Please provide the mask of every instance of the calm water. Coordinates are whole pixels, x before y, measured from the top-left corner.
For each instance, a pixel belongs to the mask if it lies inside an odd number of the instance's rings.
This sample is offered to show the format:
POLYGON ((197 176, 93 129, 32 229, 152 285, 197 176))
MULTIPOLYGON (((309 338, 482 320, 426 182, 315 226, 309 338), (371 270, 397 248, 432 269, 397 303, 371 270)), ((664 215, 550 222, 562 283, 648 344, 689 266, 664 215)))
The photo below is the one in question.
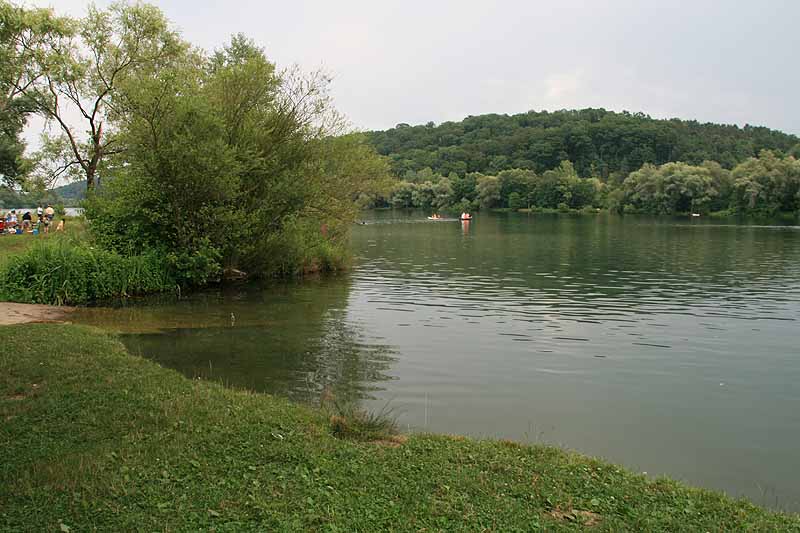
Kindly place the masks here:
POLYGON ((800 228, 724 224, 708 220, 482 214, 467 226, 457 222, 428 222, 420 216, 383 213, 354 232, 355 269, 347 276, 301 283, 200 293, 178 302, 173 299, 148 300, 125 308, 85 310, 80 320, 119 329, 131 350, 192 375, 316 403, 325 387, 379 409, 389 402, 406 428, 558 444, 654 474, 664 474, 779 508, 800 510, 800 255, 800 228))

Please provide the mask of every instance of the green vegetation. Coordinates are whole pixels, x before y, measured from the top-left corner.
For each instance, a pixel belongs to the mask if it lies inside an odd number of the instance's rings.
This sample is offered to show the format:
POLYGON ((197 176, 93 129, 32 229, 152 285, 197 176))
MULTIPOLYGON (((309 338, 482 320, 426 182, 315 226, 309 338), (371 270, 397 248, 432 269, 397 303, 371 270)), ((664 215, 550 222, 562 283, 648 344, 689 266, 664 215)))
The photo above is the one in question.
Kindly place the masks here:
POLYGON ((85 239, 86 233, 85 219, 78 217, 57 217, 55 224, 62 219, 65 221, 66 227, 64 233, 54 231, 48 234, 42 233, 38 235, 34 235, 27 233, 20 235, 8 235, 0 236, 0 272, 2 272, 2 265, 15 259, 18 254, 44 241, 51 240, 68 239, 72 241, 77 240, 85 239))
POLYGON ((390 157, 394 174, 403 177, 409 172, 418 172, 428 168, 440 175, 478 173, 494 175, 504 170, 516 168, 530 170, 539 173, 555 168, 564 160, 572 161, 579 176, 615 181, 647 163, 658 165, 679 161, 697 165, 707 160, 717 161, 728 170, 764 149, 781 151, 787 153, 799 144, 798 137, 761 127, 708 124, 675 119, 657 120, 641 113, 617 113, 601 109, 572 110, 531 112, 511 116, 493 114, 469 117, 460 122, 447 122, 436 126, 432 123, 413 127, 403 124, 385 131, 370 133, 370 140, 379 152, 390 157))
POLYGON ((52 304, 79 304, 100 300, 175 289, 177 283, 166 263, 161 256, 153 252, 131 256, 126 256, 93 247, 84 242, 77 242, 62 238, 40 240, 28 248, 0 268, 0 300, 22 302, 52 304))
POLYGON ((6 209, 29 208, 35 208, 40 205, 45 206, 49 204, 55 206, 61 205, 64 201, 57 191, 53 190, 36 190, 28 192, 19 191, 12 188, 4 187, 0 186, 0 208, 6 209))
POLYGON ((81 201, 85 199, 86 195, 86 183, 83 181, 79 181, 51 189, 52 194, 59 198, 58 203, 61 203, 69 207, 75 207, 79 206, 81 201))
POLYGON ((764 128, 725 126, 675 120, 654 120, 642 114, 615 113, 602 110, 587 110, 532 113, 510 116, 489 115, 468 118, 461 122, 412 127, 403 124, 385 132, 370 132, 370 140, 378 151, 391 159, 393 172, 403 178, 390 196, 372 196, 367 205, 457 210, 487 208, 554 210, 562 211, 605 207, 617 212, 642 212, 655 214, 727 211, 731 213, 773 215, 779 212, 796 213, 800 207, 800 164, 795 157, 800 151, 800 138, 764 128))
POLYGON ((333 398, 326 402, 323 397, 322 408, 329 414, 332 434, 336 437, 368 442, 381 441, 392 443, 404 443, 406 438, 398 436, 398 431, 396 419, 392 413, 392 409, 386 405, 379 412, 373 412, 362 409, 352 402, 340 402, 333 398))
POLYGON ((800 529, 800 518, 769 511, 707 491, 687 488, 668 479, 651 480, 613 465, 549 447, 418 434, 407 439, 376 443, 336 438, 328 415, 269 396, 226 389, 216 384, 186 378, 128 353, 114 338, 88 328, 58 325, 30 325, 1 327, 0 432, 4 460, 0 464, 0 529, 6 531, 57 530, 176 531, 514 531, 550 530, 649 531, 784 531, 800 529))
POLYGON ((57 303, 90 301, 107 296, 197 286, 220 280, 226 272, 254 278, 338 269, 347 264, 347 239, 362 195, 377 193, 388 181, 388 165, 360 135, 350 132, 329 98, 329 77, 321 73, 305 74, 296 69, 279 69, 250 39, 236 34, 228 45, 208 55, 182 40, 158 8, 145 4, 114 3, 105 9, 90 7, 82 20, 56 16, 51 10, 21 8, 0 0, 0 14, 15 24, 0 43, 8 63, 0 72, 0 83, 20 102, 58 127, 60 136, 45 138, 24 179, 24 189, 34 191, 63 178, 80 179, 88 197, 85 202, 89 233, 87 241, 70 252, 64 247, 42 246, 18 259, 16 269, 6 268, 0 275, 5 298, 57 303), (75 260, 83 266, 67 269, 64 261, 75 260), (65 111, 67 107, 81 111, 78 120, 65 111), (32 268, 46 259, 55 263, 32 268))
POLYGON ((1 269, 3 264, 14 256, 38 242, 38 239, 34 239, 31 235, 29 239, 27 235, 18 236, 9 235, 0 237, 0 267, 1 269))

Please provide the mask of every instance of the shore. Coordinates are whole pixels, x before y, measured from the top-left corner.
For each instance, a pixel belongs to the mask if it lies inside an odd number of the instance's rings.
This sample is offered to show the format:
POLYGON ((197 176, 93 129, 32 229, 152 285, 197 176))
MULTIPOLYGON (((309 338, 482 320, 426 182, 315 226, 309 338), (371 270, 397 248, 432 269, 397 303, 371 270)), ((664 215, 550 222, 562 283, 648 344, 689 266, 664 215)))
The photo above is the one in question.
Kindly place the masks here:
POLYGON ((0 530, 9 531, 489 531, 800 531, 800 516, 775 512, 714 492, 691 488, 665 478, 652 480, 618 466, 548 446, 528 446, 511 442, 422 434, 394 441, 357 441, 335 437, 334 419, 322 411, 263 394, 227 389, 217 384, 186 378, 145 359, 130 355, 115 337, 94 328, 60 324, 31 324, 0 327, 0 439, 4 459, 0 466, 0 530))
POLYGON ((1 303, 3 311, 0 315, 0 326, 8 325, 43 322, 60 322, 64 320, 74 308, 65 306, 55 306, 6 302, 1 303))

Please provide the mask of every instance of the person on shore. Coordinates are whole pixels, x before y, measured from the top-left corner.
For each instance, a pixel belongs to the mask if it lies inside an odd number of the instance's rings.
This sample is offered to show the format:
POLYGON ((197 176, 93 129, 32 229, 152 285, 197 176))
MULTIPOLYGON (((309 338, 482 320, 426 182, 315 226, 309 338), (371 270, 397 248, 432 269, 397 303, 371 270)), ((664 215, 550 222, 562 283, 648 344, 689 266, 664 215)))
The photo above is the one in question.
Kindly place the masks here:
POLYGON ((56 229, 57 233, 58 232, 64 231, 64 227, 65 223, 64 219, 61 219, 58 223, 56 229))
POLYGON ((23 214, 22 219, 22 229, 25 231, 30 231, 32 227, 32 217, 30 211, 27 211, 23 214))
POLYGON ((53 208, 49 203, 47 207, 44 211, 44 215, 45 233, 49 233, 49 228, 51 224, 55 214, 55 210, 53 208))
POLYGON ((42 223, 43 221, 43 214, 44 210, 41 204, 37 206, 37 219, 38 223, 42 223))
POLYGON ((15 210, 12 210, 6 214, 6 226, 9 232, 16 229, 18 223, 18 219, 15 210))

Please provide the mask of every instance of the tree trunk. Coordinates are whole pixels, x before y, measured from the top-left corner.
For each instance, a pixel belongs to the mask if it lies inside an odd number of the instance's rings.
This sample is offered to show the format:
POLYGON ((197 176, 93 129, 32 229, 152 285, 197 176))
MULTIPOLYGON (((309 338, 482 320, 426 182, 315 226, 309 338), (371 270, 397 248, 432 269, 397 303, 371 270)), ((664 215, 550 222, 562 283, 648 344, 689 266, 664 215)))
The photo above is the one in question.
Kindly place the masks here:
POLYGON ((95 184, 95 179, 96 165, 90 165, 86 170, 86 179, 87 191, 91 191, 94 190, 95 184))

